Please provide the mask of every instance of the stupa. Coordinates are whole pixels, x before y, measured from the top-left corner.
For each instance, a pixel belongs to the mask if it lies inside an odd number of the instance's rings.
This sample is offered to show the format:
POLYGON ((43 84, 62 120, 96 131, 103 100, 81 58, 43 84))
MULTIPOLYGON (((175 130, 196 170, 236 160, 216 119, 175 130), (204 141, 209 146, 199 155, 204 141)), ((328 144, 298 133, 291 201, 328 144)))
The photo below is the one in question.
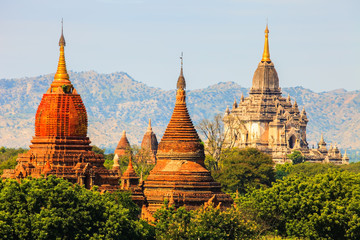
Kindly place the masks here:
POLYGON ((152 129, 151 124, 151 119, 149 119, 149 124, 146 132, 143 137, 142 143, 141 144, 141 148, 142 154, 146 156, 148 160, 147 163, 150 164, 155 164, 156 162, 156 156, 158 147, 158 143, 157 138, 155 134, 152 129))
POLYGON ((126 135, 126 131, 124 130, 116 148, 114 152, 115 158, 117 154, 118 157, 126 156, 125 155, 129 154, 131 150, 129 141, 128 140, 126 135))
POLYGON ((205 157, 203 144, 200 139, 193 125, 186 106, 186 94, 185 90, 186 84, 183 73, 182 58, 181 60, 181 71, 177 83, 176 101, 172 116, 165 132, 158 147, 157 158, 157 162, 154 168, 150 173, 143 185, 146 204, 142 210, 142 218, 149 219, 153 213, 163 205, 165 199, 171 200, 175 207, 184 206, 189 210, 198 208, 210 199, 215 198, 225 207, 230 205, 233 201, 230 196, 222 192, 220 183, 215 182, 210 173, 204 166, 204 161, 205 157))
POLYGON ((101 189, 108 190, 113 190, 119 188, 119 176, 116 171, 110 171, 105 168, 103 155, 96 154, 92 151, 91 142, 87 136, 88 119, 86 110, 81 98, 77 91, 69 79, 66 67, 64 49, 66 44, 62 29, 59 43, 60 49, 60 55, 57 70, 54 79, 46 93, 43 96, 35 117, 35 135, 31 142, 30 149, 27 153, 18 155, 16 168, 4 170, 2 177, 20 179, 29 176, 38 178, 43 176, 54 175, 85 186, 86 188, 90 188, 95 185, 99 185, 101 189))

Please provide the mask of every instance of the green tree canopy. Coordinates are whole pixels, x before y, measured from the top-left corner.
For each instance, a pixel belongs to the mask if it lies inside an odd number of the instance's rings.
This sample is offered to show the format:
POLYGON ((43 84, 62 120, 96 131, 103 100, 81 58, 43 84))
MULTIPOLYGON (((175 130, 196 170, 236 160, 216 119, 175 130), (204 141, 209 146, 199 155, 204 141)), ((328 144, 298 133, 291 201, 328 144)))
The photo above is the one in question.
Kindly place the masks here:
POLYGON ((259 223, 263 223, 270 232, 274 232, 286 237, 297 237, 309 239, 360 239, 360 175, 345 171, 340 171, 336 169, 330 169, 325 173, 321 173, 314 176, 307 176, 304 174, 298 174, 277 182, 271 188, 256 190, 238 199, 238 203, 243 211, 251 215, 259 223))
POLYGON ((17 149, 13 148, 9 148, 1 147, 0 150, 0 175, 2 174, 4 169, 14 169, 17 163, 16 161, 18 154, 27 152, 29 150, 21 148, 17 149))
POLYGON ((79 185, 74 185, 67 181, 50 176, 48 179, 43 178, 39 179, 26 179, 19 183, 13 180, 7 180, 0 182, 0 239, 141 239, 145 239, 154 234, 151 226, 136 219, 139 212, 138 208, 131 200, 129 194, 125 192, 109 194, 109 193, 100 194, 100 192, 87 190, 79 185))
POLYGON ((291 159, 293 164, 297 164, 305 162, 305 158, 300 151, 294 150, 296 151, 294 151, 290 154, 286 156, 290 159, 291 159))
POLYGON ((275 177, 274 164, 271 157, 269 155, 265 154, 254 148, 250 148, 242 149, 235 148, 222 151, 221 162, 221 168, 217 171, 213 171, 213 175, 216 180, 221 183, 225 191, 234 193, 237 191, 244 194, 250 188, 266 187, 271 186, 271 183, 275 181, 275 177))
POLYGON ((176 210, 173 206, 166 205, 154 214, 156 220, 156 239, 162 240, 193 239, 200 239, 204 240, 209 239, 254 239, 258 232, 257 225, 252 221, 245 219, 243 214, 237 208, 231 208, 224 210, 221 209, 212 205, 206 206, 194 211, 186 211, 184 207, 181 207, 176 210))

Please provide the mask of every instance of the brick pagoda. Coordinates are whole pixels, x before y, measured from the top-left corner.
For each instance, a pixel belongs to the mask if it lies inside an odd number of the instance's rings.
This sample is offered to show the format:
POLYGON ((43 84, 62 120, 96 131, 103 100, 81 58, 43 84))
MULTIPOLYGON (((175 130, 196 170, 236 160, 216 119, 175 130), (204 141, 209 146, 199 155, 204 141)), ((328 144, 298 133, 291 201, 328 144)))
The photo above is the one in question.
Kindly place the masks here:
POLYGON ((30 149, 27 153, 19 155, 16 168, 4 170, 2 178, 12 178, 19 179, 31 176, 36 178, 51 175, 55 175, 84 186, 90 188, 95 185, 99 185, 102 190, 113 190, 119 187, 119 178, 118 171, 110 171, 105 168, 103 155, 96 154, 91 150, 90 141, 87 135, 87 131, 88 123, 86 110, 81 98, 69 79, 66 67, 64 52, 65 40, 62 32, 59 43, 60 49, 60 54, 57 71, 52 82, 50 87, 44 95, 38 108, 35 119, 35 135, 31 142, 30 149))
POLYGON ((204 147, 193 125, 188 112, 186 104, 186 96, 185 89, 186 85, 182 65, 181 72, 177 82, 177 89, 175 107, 170 121, 158 147, 157 158, 157 162, 154 168, 150 173, 143 186, 146 203, 142 210, 142 217, 146 219, 151 219, 151 215, 162 206, 166 198, 177 207, 186 205, 186 209, 196 209, 212 198, 217 200, 217 202, 221 202, 224 207, 229 206, 233 201, 230 196, 222 192, 220 183, 215 182, 210 173, 204 166, 204 162, 205 156, 204 151, 204 147))
POLYGON ((126 131, 124 130, 116 148, 114 152, 114 155, 118 157, 124 156, 130 153, 131 150, 129 141, 128 140, 126 136, 126 131))
POLYGON ((143 154, 145 154, 149 156, 148 162, 147 163, 151 164, 155 164, 156 162, 156 156, 158 147, 158 143, 157 138, 155 134, 152 129, 151 125, 151 121, 149 118, 149 124, 146 133, 144 134, 143 139, 141 145, 141 149, 143 152, 143 154))

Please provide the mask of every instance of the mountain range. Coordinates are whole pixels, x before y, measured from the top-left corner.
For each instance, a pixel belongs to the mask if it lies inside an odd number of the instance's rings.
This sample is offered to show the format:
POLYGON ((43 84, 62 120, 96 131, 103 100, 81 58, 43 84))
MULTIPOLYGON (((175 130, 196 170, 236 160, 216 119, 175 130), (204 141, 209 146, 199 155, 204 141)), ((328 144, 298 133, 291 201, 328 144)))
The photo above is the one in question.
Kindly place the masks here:
MULTIPOLYGON (((169 121, 175 102, 175 87, 177 78, 174 78, 174 90, 164 90, 148 86, 131 78, 127 73, 119 72, 108 74, 100 74, 94 71, 76 72, 69 72, 71 81, 84 101, 88 114, 89 125, 88 134, 93 144, 111 151, 115 147, 125 129, 129 140, 132 144, 140 144, 147 127, 149 118, 151 118, 153 129, 157 136, 159 141, 169 121)), ((343 89, 317 93, 302 87, 282 88, 283 95, 286 97, 289 93, 293 102, 295 98, 300 108, 305 107, 309 121, 307 129, 307 138, 310 145, 316 145, 322 132, 328 144, 336 142, 339 147, 345 149, 360 149, 360 91, 347 91, 343 89)), ((36 111, 42 97, 52 82, 54 74, 48 74, 34 77, 11 79, 0 79, 0 146, 13 147, 29 147, 31 138, 34 134, 34 120, 36 111)), ((206 88, 187 91, 187 100, 189 112, 195 125, 204 118, 211 119, 214 115, 219 113, 223 114, 227 106, 231 108, 235 97, 239 102, 242 92, 246 97, 249 90, 233 82, 221 82, 206 88)))

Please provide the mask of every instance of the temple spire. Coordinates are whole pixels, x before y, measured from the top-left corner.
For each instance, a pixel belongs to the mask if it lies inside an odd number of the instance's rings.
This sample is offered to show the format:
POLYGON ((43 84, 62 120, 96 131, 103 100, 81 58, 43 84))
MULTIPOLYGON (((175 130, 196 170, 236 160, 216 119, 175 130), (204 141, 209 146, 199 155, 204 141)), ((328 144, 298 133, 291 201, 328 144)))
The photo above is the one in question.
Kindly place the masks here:
POLYGON ((151 133, 152 129, 151 124, 151 120, 149 117, 149 122, 148 126, 147 131, 150 131, 151 133))
POLYGON ((180 56, 181 62, 181 68, 180 75, 177 82, 177 89, 180 89, 185 90, 186 86, 185 77, 184 79, 183 72, 183 53, 181 53, 181 58, 180 56))
POLYGON ((63 33, 63 21, 62 19, 61 36, 59 42, 60 49, 60 53, 57 70, 56 74, 55 74, 53 83, 50 85, 53 87, 58 87, 66 85, 71 85, 71 83, 69 80, 69 76, 67 72, 65 59, 64 48, 66 44, 65 39, 63 33))
POLYGON ((261 62, 269 62, 271 61, 270 58, 269 46, 268 39, 268 35, 269 31, 268 29, 268 25, 266 25, 265 33, 265 37, 264 50, 261 62))

